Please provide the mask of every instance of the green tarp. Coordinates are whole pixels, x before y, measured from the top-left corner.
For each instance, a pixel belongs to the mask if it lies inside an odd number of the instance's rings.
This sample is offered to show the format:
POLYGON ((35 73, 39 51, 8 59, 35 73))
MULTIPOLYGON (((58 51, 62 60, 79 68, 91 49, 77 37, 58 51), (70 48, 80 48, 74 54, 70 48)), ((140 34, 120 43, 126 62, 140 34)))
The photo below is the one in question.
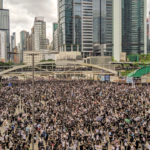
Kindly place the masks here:
POLYGON ((142 67, 142 68, 133 72, 129 74, 128 73, 128 77, 141 77, 145 75, 150 73, 150 66, 145 66, 147 67, 142 67))

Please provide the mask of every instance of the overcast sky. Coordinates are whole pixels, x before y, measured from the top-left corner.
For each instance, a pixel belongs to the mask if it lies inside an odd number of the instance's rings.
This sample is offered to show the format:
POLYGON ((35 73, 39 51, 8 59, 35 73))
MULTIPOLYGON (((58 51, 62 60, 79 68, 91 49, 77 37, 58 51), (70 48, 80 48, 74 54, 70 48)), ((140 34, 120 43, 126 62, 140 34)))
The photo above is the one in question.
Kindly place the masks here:
POLYGON ((6 8, 10 10, 10 27, 11 33, 14 32, 18 33, 17 34, 17 44, 19 41, 20 36, 19 34, 21 30, 31 31, 31 29, 33 26, 35 16, 44 16, 47 24, 47 36, 50 40, 51 42, 52 38, 52 24, 53 22, 57 22, 57 0, 4 0, 4 8, 6 8))
MULTIPOLYGON (((19 34, 21 30, 23 30, 30 31, 33 25, 35 15, 36 16, 44 16, 47 23, 47 36, 50 40, 51 42, 52 38, 52 24, 53 22, 57 22, 57 0, 4 0, 4 8, 6 8, 10 10, 10 23, 11 33, 14 32, 18 33, 17 34, 17 44, 19 41, 19 34)), ((150 11, 150 0, 148 0, 148 7, 150 11)))

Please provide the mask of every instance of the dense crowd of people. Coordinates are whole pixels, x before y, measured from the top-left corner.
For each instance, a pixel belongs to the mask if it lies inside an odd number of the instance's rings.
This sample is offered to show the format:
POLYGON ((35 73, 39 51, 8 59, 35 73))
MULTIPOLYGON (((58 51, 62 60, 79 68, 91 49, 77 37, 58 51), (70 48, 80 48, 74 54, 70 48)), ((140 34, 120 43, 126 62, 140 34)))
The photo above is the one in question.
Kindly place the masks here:
POLYGON ((33 124, 32 105, 32 81, 27 81, 23 82, 19 81, 15 84, 2 86, 0 88, 0 150, 30 150, 32 145, 32 139, 34 139, 35 147, 36 150, 110 150, 150 150, 150 86, 133 87, 129 85, 121 84, 122 85, 108 83, 104 83, 97 81, 90 81, 80 80, 76 81, 54 80, 47 81, 41 80, 35 82, 35 113, 34 122, 33 124), (34 123, 34 136, 32 136, 32 126, 34 123))

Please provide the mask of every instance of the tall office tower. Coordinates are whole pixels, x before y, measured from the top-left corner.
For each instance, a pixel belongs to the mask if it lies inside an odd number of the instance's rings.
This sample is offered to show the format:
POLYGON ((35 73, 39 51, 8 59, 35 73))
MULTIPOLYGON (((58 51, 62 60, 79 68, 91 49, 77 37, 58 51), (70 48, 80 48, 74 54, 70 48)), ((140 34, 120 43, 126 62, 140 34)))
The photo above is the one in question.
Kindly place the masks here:
POLYGON ((32 51, 32 34, 29 34, 28 38, 27 36, 27 49, 28 51, 32 51))
POLYGON ((113 1, 111 0, 93 0, 93 45, 94 55, 108 56, 112 56, 112 55, 113 49, 112 51, 113 45, 113 1))
POLYGON ((7 39, 6 32, 5 31, 1 31, 0 29, 0 61, 5 62, 6 62, 7 57, 6 59, 6 57, 7 43, 7 39))
POLYGON ((149 16, 147 20, 147 52, 150 53, 150 13, 149 11, 149 16))
POLYGON ((149 26, 149 18, 147 18, 147 53, 150 53, 150 42, 149 31, 150 33, 149 26))
POLYGON ((113 3, 113 49, 113 55, 115 60, 120 61, 120 56, 121 52, 125 52, 127 55, 134 54, 142 54, 147 53, 147 41, 146 32, 147 28, 146 24, 147 8, 147 0, 114 0, 113 3))
POLYGON ((150 39, 150 10, 149 12, 149 41, 150 39))
POLYGON ((71 51, 71 46, 73 43, 73 0, 58 0, 58 16, 59 32, 59 51, 71 51))
POLYGON ((53 50, 58 51, 58 23, 53 23, 53 50))
POLYGON ((27 40, 29 36, 29 32, 25 31, 21 31, 20 34, 20 42, 21 50, 23 51, 27 51, 28 50, 27 47, 27 40))
POLYGON ((5 53, 6 57, 6 60, 4 61, 8 61, 9 60, 9 56, 8 53, 10 50, 10 29, 9 25, 10 27, 9 22, 9 10, 5 9, 3 9, 3 0, 0 0, 0 30, 6 32, 7 40, 7 44, 6 42, 7 46, 6 44, 7 48, 5 53))
POLYGON ((74 0, 73 3, 73 45, 75 45, 71 48, 76 51, 81 51, 82 45, 81 46, 82 42, 82 38, 81 40, 82 36, 82 29, 81 31, 82 27, 82 8, 81 1, 83 0, 74 0))
POLYGON ((0 9, 3 9, 3 0, 0 0, 0 9))
MULTIPOLYGON (((16 33, 13 33, 11 36, 11 40, 10 51, 13 52, 14 52, 14 50, 16 47, 16 33)), ((14 60, 14 56, 12 54, 10 57, 11 62, 12 61, 14 60)))
POLYGON ((21 31, 20 34, 20 61, 23 62, 23 52, 28 50, 27 47, 27 39, 29 36, 29 32, 25 31, 21 31))
POLYGON ((32 27, 31 30, 31 34, 32 46, 32 50, 35 50, 34 45, 35 45, 34 42, 34 27, 32 27))
POLYGON ((16 33, 14 32, 11 36, 11 50, 13 53, 14 48, 15 50, 16 44, 16 33))
POLYGON ((146 8, 147 8, 146 4, 146 0, 122 0, 122 51, 127 53, 128 54, 142 54, 147 52, 147 47, 146 49, 147 44, 146 33, 146 13, 147 15, 146 8))
POLYGON ((113 56, 116 61, 120 61, 120 55, 122 51, 122 1, 120 0, 114 0, 113 3, 113 56))
POLYGON ((82 0, 82 51, 83 57, 85 57, 92 56, 93 54, 93 0, 82 0))
POLYGON ((44 21, 44 17, 35 17, 34 26, 34 50, 36 51, 45 50, 47 48, 46 39, 46 22, 44 21))

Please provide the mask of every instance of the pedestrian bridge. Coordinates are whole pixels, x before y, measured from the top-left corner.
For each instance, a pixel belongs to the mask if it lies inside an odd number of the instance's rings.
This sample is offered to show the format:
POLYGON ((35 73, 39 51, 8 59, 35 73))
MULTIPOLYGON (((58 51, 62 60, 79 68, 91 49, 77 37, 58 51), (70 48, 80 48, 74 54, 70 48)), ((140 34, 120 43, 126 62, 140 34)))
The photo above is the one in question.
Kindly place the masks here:
MULTIPOLYGON (((68 65, 64 66, 63 65, 64 69, 63 71, 59 71, 60 75, 61 73, 65 73, 69 71, 75 72, 75 70, 71 68, 67 70, 65 69, 72 65, 73 66, 77 69, 77 68, 82 67, 92 68, 91 72, 92 71, 93 71, 94 68, 97 72, 100 71, 101 71, 102 74, 105 74, 103 73, 108 74, 117 75, 117 72, 113 70, 102 67, 96 65, 88 64, 80 62, 72 62, 70 61, 68 65)), ((56 72, 58 71, 54 68, 54 64, 56 63, 55 67, 56 65, 57 67, 57 62, 53 61, 49 62, 45 62, 35 63, 35 69, 39 69, 41 71, 52 73, 54 74, 56 72), (40 66, 47 66, 45 65, 53 66, 53 69, 51 70, 46 69, 48 68, 44 69, 40 66)), ((30 68, 30 70, 31 72, 32 64, 28 64, 26 65, 15 66, 11 68, 0 72, 0 76, 7 75, 5 74, 10 74, 14 72, 16 73, 18 72, 22 73, 21 72, 23 73, 25 69, 30 68)))

